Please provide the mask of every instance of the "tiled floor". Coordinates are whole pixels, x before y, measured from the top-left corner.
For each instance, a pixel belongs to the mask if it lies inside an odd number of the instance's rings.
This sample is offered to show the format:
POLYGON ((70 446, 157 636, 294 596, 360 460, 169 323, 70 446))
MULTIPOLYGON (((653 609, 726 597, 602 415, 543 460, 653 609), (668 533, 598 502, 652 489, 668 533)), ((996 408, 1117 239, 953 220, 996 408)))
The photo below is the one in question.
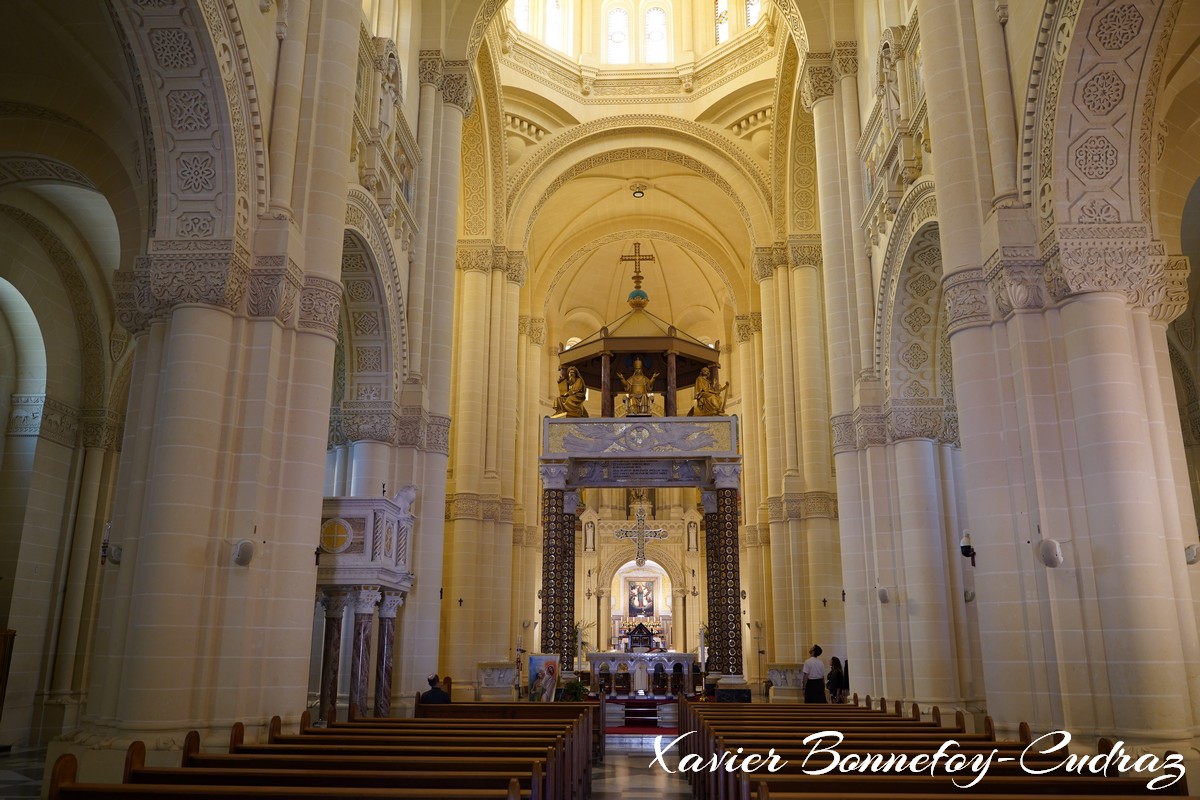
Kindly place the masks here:
MULTIPOLYGON (((688 784, 679 774, 670 774, 657 764, 652 764, 656 755, 653 736, 609 736, 606 745, 606 760, 593 773, 593 800, 684 800, 691 796, 688 784)), ((25 800, 39 797, 46 757, 44 749, 25 749, 0 754, 0 800, 25 800)), ((678 756, 672 751, 662 759, 672 770, 677 766, 678 756)))
MULTIPOLYGON (((606 759, 595 771, 593 779, 593 800, 683 800, 691 797, 690 786, 681 775, 669 773, 654 761, 656 756, 653 736, 609 736, 606 743, 606 759)), ((678 762, 678 754, 671 750, 661 760, 674 770, 678 762)), ((670 742, 666 737, 663 741, 664 747, 670 742)))
POLYGON ((4 800, 24 800, 28 798, 39 798, 45 765, 46 752, 44 748, 36 749, 14 749, 10 752, 0 753, 0 797, 4 800))

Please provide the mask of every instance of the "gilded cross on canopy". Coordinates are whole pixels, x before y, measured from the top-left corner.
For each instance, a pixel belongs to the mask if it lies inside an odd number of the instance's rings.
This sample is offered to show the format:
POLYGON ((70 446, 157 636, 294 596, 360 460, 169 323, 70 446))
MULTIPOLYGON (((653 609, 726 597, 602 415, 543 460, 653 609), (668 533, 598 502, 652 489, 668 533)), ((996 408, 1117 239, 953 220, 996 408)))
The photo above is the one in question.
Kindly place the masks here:
POLYGON ((631 539, 636 542, 637 548, 635 563, 639 566, 644 566, 646 561, 645 552, 646 542, 651 539, 662 540, 668 538, 665 529, 647 529, 646 524, 646 512, 644 507, 639 506, 636 513, 637 519, 633 529, 618 529, 615 534, 616 539, 631 539))

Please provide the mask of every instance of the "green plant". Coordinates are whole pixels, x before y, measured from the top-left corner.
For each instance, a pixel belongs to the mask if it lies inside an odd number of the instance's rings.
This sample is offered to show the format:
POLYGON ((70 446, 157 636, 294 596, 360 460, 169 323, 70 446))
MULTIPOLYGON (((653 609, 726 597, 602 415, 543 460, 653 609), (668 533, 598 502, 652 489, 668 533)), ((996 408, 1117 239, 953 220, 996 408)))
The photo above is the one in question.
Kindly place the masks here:
POLYGON ((588 685, 579 680, 572 680, 563 686, 561 692, 561 699, 564 701, 580 701, 584 699, 588 692, 588 685))
POLYGON ((590 643, 583 638, 584 632, 595 625, 594 621, 585 623, 581 621, 575 621, 574 628, 575 649, 578 650, 581 648, 585 651, 591 647, 590 643))

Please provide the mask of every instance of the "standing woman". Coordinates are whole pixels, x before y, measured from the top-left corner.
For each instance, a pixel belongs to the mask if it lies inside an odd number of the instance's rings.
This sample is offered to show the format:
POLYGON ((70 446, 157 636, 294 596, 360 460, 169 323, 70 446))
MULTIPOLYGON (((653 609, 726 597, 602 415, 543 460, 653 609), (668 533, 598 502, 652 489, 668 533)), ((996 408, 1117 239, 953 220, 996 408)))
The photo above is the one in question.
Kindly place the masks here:
POLYGON ((843 703, 845 700, 843 690, 845 679, 844 673, 839 657, 832 656, 828 676, 826 682, 831 703, 843 703))
POLYGON ((819 657, 823 651, 819 645, 814 644, 810 651, 810 658, 805 661, 802 669, 801 684, 805 703, 827 703, 825 689, 826 667, 819 657))

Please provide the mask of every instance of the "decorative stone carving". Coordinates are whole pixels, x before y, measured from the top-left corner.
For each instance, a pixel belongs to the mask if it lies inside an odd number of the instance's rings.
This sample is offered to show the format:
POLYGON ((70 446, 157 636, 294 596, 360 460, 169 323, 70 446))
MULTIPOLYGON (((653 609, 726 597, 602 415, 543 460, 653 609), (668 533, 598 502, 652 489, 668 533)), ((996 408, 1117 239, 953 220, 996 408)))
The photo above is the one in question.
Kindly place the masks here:
POLYGON ((101 409, 83 412, 80 416, 80 442, 86 448, 93 448, 108 451, 114 450, 119 443, 118 436, 124 416, 114 411, 101 409))
POLYGON ((954 273, 943 280, 943 294, 947 317, 948 332, 952 334, 958 330, 979 325, 989 324, 991 320, 985 290, 986 285, 980 269, 969 269, 954 273))
POLYGON ((194 133, 208 130, 211 126, 211 113, 206 95, 202 92, 192 89, 169 90, 166 95, 168 111, 171 122, 176 131, 186 133, 194 133))
POLYGON ((457 244, 456 255, 456 268, 464 272, 478 272, 486 274, 491 272, 493 261, 493 256, 490 242, 483 242, 476 240, 468 240, 460 239, 457 244))
POLYGON ((528 265, 525 253, 522 251, 507 251, 504 267, 507 280, 519 287, 523 287, 525 283, 528 265))
POLYGON ((545 344, 546 322, 545 318, 530 318, 529 325, 529 337, 531 343, 538 346, 542 346, 545 344))
MULTIPOLYGON (((1176 319, 1186 311, 1188 303, 1187 279, 1190 272, 1190 264, 1187 256, 1175 255, 1167 258, 1164 270, 1164 288, 1162 299, 1151 308, 1151 317, 1157 321, 1168 323, 1176 319)), ((1194 336, 1194 327, 1190 330, 1194 336)), ((1188 349, 1191 349, 1191 344, 1187 344, 1188 349)))
POLYGON ((835 42, 833 53, 833 67, 835 79, 840 80, 847 77, 853 77, 857 75, 858 63, 857 42, 852 40, 835 42))
POLYGON ((1082 176, 1091 180, 1100 180, 1104 178, 1117 166, 1118 152, 1116 147, 1103 134, 1096 134, 1086 138, 1076 146, 1073 161, 1075 170, 1082 176))
POLYGON ((1138 36, 1144 22, 1144 18, 1133 3, 1126 3, 1114 7, 1100 19, 1095 29, 1094 38, 1103 49, 1113 51, 1122 49, 1138 36))
POLYGON ((441 88, 444 102, 461 110, 464 117, 472 113, 475 102, 475 94, 466 62, 446 62, 441 88))
POLYGON ((1079 218, 1081 222, 1089 224, 1108 224, 1120 222, 1120 213, 1111 203, 1102 198, 1096 198, 1085 203, 1080 207, 1079 218))
POLYGON ((755 247, 752 259, 752 273, 755 281, 759 283, 772 277, 775 269, 775 261, 773 248, 767 247, 755 247))
POLYGON ((1094 291, 1116 291, 1124 293, 1133 304, 1149 308, 1161 301, 1165 290, 1166 255, 1162 244, 1151 240, 1148 227, 1141 224, 1116 224, 1112 225, 1060 225, 1043 244, 1047 286, 1052 297, 1060 299, 1069 295, 1094 291))
POLYGON ((195 49, 191 39, 186 31, 176 28, 160 28, 150 31, 149 40, 156 59, 162 68, 170 70, 179 70, 188 69, 196 66, 197 60, 195 49))
POLYGON ((804 80, 801 91, 801 102, 805 110, 810 111, 815 103, 833 96, 835 81, 833 68, 829 65, 829 54, 814 54, 810 53, 806 62, 804 80))
POLYGON ((885 405, 884 412, 887 424, 888 441, 899 441, 918 438, 939 440, 945 429, 945 418, 943 401, 939 399, 913 400, 892 399, 885 405))
POLYGON ((861 406, 853 412, 853 419, 855 427, 856 449, 862 450, 869 446, 886 444, 887 438, 887 424, 880 406, 861 406))
POLYGON ((342 293, 340 285, 334 281, 315 276, 306 276, 300 298, 299 329, 323 332, 333 338, 337 338, 339 314, 342 293))
POLYGON ((343 402, 341 410, 342 424, 346 440, 350 442, 365 441, 375 441, 394 444, 396 431, 396 415, 390 401, 353 400, 343 402))
POLYGON ((855 426, 853 416, 849 414, 844 414, 831 417, 832 441, 833 454, 855 450, 856 442, 855 426))
POLYGON ((421 85, 431 85, 440 90, 442 86, 444 71, 444 63, 441 51, 435 50, 422 50, 419 54, 418 75, 421 85))
POLYGON ((1081 98, 1085 106, 1094 114, 1100 116, 1106 115, 1122 102, 1125 89, 1124 83, 1117 73, 1110 70, 1104 70, 1094 75, 1083 85, 1081 98))
POLYGON ((273 317, 285 323, 291 319, 296 305, 296 299, 300 292, 303 284, 303 275, 298 265, 287 256, 268 256, 257 258, 249 279, 248 310, 249 315, 255 317, 273 317))

